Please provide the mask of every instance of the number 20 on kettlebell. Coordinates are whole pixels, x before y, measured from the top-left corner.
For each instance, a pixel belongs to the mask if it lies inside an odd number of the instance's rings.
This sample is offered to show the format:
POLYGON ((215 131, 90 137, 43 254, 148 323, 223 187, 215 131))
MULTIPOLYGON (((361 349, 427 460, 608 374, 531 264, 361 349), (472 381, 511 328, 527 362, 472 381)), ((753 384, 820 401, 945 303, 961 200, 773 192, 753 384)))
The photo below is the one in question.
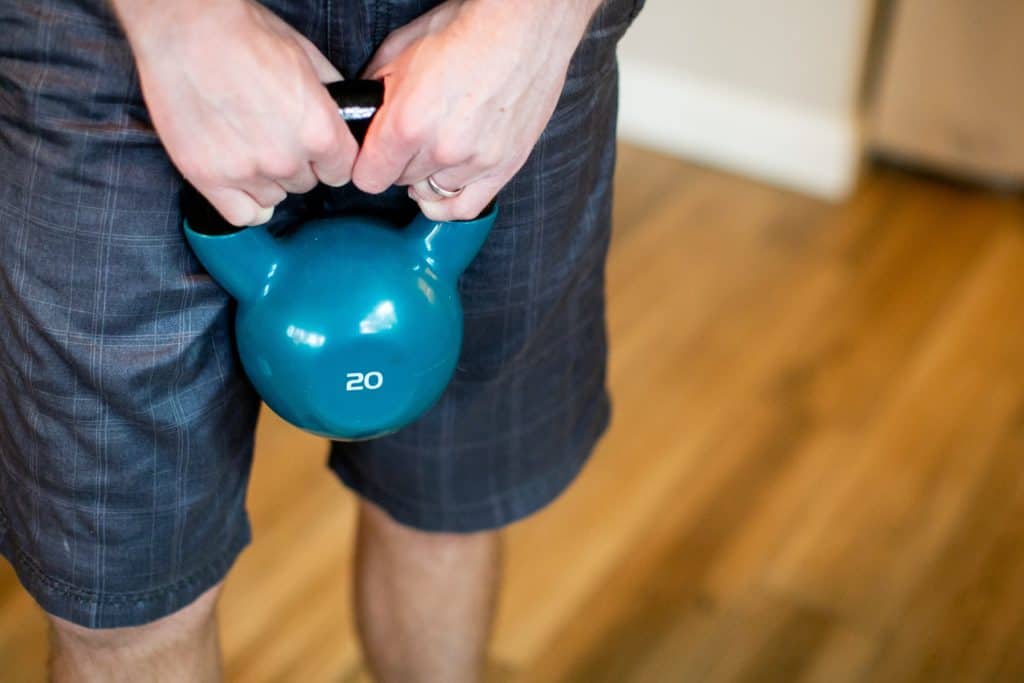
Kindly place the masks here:
POLYGON ((346 391, 350 391, 375 390, 380 389, 383 384, 383 374, 377 370, 365 373, 359 372, 349 372, 346 376, 346 391))

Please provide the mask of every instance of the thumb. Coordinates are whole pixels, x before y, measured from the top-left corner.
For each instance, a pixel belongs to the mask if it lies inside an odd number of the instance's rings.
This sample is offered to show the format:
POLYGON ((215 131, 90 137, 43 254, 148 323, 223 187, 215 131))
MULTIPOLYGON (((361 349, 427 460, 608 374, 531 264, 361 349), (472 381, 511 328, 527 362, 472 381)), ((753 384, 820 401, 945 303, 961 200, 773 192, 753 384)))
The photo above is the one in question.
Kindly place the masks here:
POLYGON ((379 47, 363 72, 365 78, 379 78, 381 70, 389 64, 394 61, 414 43, 429 34, 438 32, 453 21, 459 11, 457 3, 442 3, 430 11, 391 33, 379 47))
POLYGON ((395 60, 414 43, 429 33, 430 27, 430 16, 435 12, 431 12, 396 30, 390 34, 378 48, 363 72, 365 78, 378 78, 380 70, 395 60))
POLYGON ((421 37, 416 31, 410 30, 411 27, 407 26, 391 34, 380 46, 363 72, 365 78, 377 78, 381 69, 396 59, 414 42, 421 37))
POLYGON ((343 80, 343 76, 337 69, 319 50, 309 39, 300 34, 296 33, 295 38, 304 51, 319 79, 321 83, 330 83, 343 80))
POLYGON ((330 83, 335 81, 342 80, 342 75, 308 38, 294 28, 275 13, 260 6, 265 13, 266 18, 270 23, 283 36, 289 36, 296 41, 303 50, 309 60, 321 83, 330 83))

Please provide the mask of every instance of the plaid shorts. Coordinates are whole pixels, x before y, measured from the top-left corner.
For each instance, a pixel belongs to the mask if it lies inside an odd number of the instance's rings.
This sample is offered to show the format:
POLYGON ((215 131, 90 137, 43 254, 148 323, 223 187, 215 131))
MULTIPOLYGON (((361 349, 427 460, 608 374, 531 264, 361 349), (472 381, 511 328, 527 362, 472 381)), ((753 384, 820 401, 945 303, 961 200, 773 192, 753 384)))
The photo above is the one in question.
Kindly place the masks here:
MULTIPOLYGON (((259 401, 240 369, 231 333, 232 303, 196 262, 183 238, 178 199, 182 183, 151 128, 126 41, 103 0, 0 0, 0 396, 0 547, 33 597, 50 613, 90 628, 143 624, 180 609, 222 579, 251 536, 244 503, 259 401)), ((605 378, 604 266, 609 240, 617 90, 615 46, 638 10, 640 0, 606 0, 576 54, 558 109, 525 167, 500 195, 501 217, 477 259, 459 282, 465 310, 465 341, 456 375, 441 401, 419 421, 387 439, 332 446, 329 467, 350 487, 406 525, 429 531, 467 532, 501 527, 544 507, 574 479, 610 420, 605 378)), ((387 34, 439 3, 435 0, 276 0, 266 3, 316 44, 347 77, 355 77, 387 34)), ((329 205, 336 211, 409 211, 408 200, 400 190, 365 198, 349 187, 334 191, 329 205)))

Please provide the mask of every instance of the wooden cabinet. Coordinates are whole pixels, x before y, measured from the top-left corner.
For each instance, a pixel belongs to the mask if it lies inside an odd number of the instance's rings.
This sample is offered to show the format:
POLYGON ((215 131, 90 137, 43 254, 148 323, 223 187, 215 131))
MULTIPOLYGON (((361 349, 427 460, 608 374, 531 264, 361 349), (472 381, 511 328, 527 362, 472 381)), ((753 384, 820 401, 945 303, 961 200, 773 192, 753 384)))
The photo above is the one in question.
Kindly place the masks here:
POLYGON ((876 91, 869 110, 868 132, 870 147, 882 154, 949 173, 1002 184, 1024 185, 1024 0, 894 0, 876 91))

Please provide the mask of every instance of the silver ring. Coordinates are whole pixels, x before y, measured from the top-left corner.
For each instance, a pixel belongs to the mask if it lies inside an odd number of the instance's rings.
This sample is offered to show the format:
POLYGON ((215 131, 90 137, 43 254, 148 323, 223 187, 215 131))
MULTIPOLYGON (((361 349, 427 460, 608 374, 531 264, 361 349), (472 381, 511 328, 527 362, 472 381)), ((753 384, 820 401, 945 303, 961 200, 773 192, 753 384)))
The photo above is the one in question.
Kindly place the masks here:
POLYGON ((447 199, 455 198, 462 194, 464 187, 461 187, 455 190, 450 190, 441 186, 434 180, 433 176, 427 176, 427 182, 432 192, 433 192, 440 197, 447 199))

